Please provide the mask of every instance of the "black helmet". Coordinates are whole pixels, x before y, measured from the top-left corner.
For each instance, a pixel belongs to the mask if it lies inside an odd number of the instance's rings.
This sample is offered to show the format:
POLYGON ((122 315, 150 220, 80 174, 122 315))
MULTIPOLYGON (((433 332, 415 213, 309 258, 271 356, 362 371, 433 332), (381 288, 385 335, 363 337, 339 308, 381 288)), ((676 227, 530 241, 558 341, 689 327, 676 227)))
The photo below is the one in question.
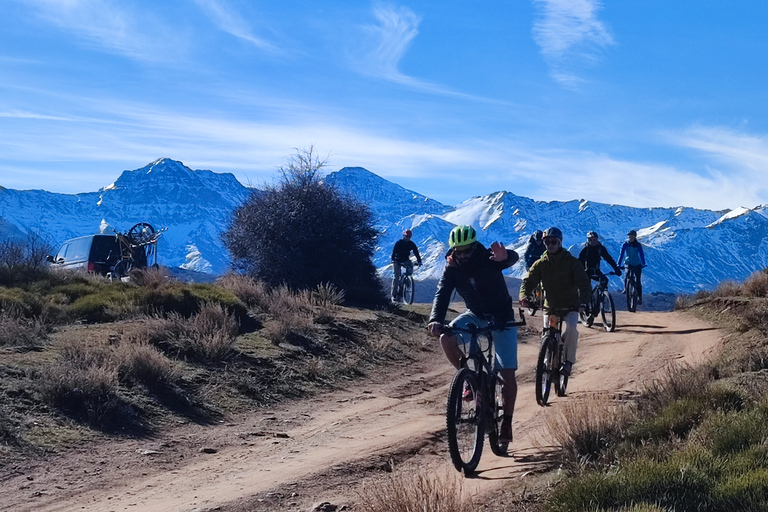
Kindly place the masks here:
POLYGON ((534 241, 535 240, 542 240, 543 236, 543 232, 540 230, 536 230, 533 234, 534 241))
POLYGON ((543 238, 554 237, 560 239, 562 242, 563 236, 561 230, 556 227, 551 227, 546 230, 545 230, 543 234, 543 238))
POLYGON ((629 236, 637 236, 637 231, 633 229, 634 230, 630 230, 627 234, 629 236))
POLYGON ((599 238, 598 234, 594 231, 589 231, 586 236, 587 236, 588 240, 590 238, 599 238))

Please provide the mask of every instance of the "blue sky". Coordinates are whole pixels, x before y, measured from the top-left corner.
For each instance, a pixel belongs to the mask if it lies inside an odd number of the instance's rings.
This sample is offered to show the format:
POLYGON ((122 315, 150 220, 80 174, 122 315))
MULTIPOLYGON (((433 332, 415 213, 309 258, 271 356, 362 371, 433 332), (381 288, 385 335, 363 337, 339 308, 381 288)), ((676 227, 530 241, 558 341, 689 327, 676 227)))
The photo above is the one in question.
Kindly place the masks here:
POLYGON ((328 160, 327 171, 358 165, 396 183, 449 204, 502 190, 539 200, 583 199, 634 206, 685 206, 720 209, 768 204, 768 36, 768 1, 642 0, 603 2, 592 0, 439 1, 259 0, 5 0, 0 21, 0 185, 17 189, 39 188, 66 193, 93 191, 114 181, 123 170, 137 169, 162 156, 181 161, 191 168, 232 173, 247 186, 271 183, 294 149, 312 146, 328 160))

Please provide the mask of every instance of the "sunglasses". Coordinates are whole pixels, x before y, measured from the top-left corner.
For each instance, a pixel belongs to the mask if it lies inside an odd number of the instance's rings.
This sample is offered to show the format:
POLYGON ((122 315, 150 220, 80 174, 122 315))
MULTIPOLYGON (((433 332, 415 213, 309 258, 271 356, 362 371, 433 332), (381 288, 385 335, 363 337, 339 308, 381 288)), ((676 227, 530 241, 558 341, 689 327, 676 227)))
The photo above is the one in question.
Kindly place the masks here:
POLYGON ((556 245, 560 244, 560 240, 555 238, 556 239, 546 239, 544 240, 544 244, 549 246, 550 245, 556 245))
POLYGON ((453 249, 453 253, 457 255, 465 255, 470 253, 475 249, 475 245, 473 242, 472 244, 465 246, 460 247, 456 247, 453 249))

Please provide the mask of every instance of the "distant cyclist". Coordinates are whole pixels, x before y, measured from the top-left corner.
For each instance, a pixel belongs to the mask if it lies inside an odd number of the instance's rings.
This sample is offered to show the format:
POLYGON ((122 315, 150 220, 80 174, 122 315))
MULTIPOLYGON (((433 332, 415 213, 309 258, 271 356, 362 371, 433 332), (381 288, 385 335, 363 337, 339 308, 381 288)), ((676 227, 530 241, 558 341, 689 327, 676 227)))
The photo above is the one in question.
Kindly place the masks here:
POLYGON ((401 268, 405 267, 407 275, 413 272, 413 263, 410 257, 412 251, 417 260, 417 265, 421 266, 422 263, 420 254, 417 245, 411 240, 412 232, 409 228, 403 231, 403 238, 397 241, 394 246, 391 257, 393 268, 394 276, 391 289, 391 300, 393 303, 397 302, 401 292, 400 285, 401 268))
POLYGON ((622 273, 620 268, 604 246, 600 243, 598 234, 594 231, 587 232, 587 244, 581 251, 578 258, 584 267, 589 277, 593 280, 607 284, 607 278, 602 272, 600 268, 601 260, 605 260, 614 270, 619 277, 622 273))
MULTIPOLYGON (((546 247, 546 253, 535 262, 522 282, 519 294, 521 305, 526 308, 533 303, 532 295, 540 282, 545 292, 545 307, 554 310, 574 310, 563 316, 564 329, 562 337, 565 344, 565 362, 560 371, 569 376, 576 359, 576 352, 579 334, 577 328, 579 317, 579 311, 584 311, 589 302, 591 293, 590 280, 585 271, 583 265, 562 246, 563 235, 560 229, 551 226, 543 234, 543 240, 546 247)), ((545 327, 549 325, 550 313, 545 309, 543 323, 545 327)))
POLYGON ((524 253, 524 260, 526 265, 526 269, 530 269, 534 262, 539 259, 546 249, 545 245, 543 243, 543 232, 540 230, 536 230, 530 237, 524 253))
MULTIPOLYGON (((458 370, 464 353, 459 346, 460 338, 462 344, 468 343, 470 338, 455 334, 441 334, 450 301, 455 289, 461 295, 468 310, 455 318, 449 325, 465 328, 471 323, 480 328, 488 326, 492 319, 496 324, 514 320, 512 301, 502 272, 518 261, 519 257, 515 251, 507 249, 499 242, 493 242, 488 249, 478 242, 476 230, 470 226, 463 225, 453 228, 449 236, 450 249, 446 257, 446 266, 439 281, 428 324, 429 334, 440 335, 440 342, 447 359, 458 370)), ((496 365, 503 382, 502 394, 504 412, 498 441, 508 443, 512 441, 512 421, 517 393, 516 370, 518 366, 517 355, 517 327, 509 327, 502 330, 492 331, 495 350, 496 365)))
MULTIPOLYGON (((642 268, 646 266, 642 244, 637 241, 637 234, 636 230, 630 230, 627 235, 629 239, 622 245, 618 265, 621 266, 626 255, 626 266, 628 270, 627 274, 629 274, 629 270, 633 270, 636 276, 636 280, 638 297, 638 304, 642 304, 642 287, 641 280, 642 268)), ((625 278, 625 290, 626 288, 626 276, 625 278)))

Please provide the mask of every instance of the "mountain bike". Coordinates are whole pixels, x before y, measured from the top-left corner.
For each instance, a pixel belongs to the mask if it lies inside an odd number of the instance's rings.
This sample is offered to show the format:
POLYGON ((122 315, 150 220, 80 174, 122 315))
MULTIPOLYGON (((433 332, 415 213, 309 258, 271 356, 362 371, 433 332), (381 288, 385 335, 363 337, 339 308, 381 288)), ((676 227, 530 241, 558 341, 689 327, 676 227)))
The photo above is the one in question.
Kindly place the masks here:
POLYGON ((542 406, 547 405, 553 383, 557 395, 561 397, 566 395, 566 390, 569 376, 560 371, 565 360, 565 349, 562 331, 563 317, 569 313, 578 309, 574 308, 562 310, 544 309, 550 315, 548 327, 543 328, 541 348, 537 359, 535 389, 537 403, 542 406))
POLYGON ((636 268, 635 266, 626 266, 625 289, 624 291, 626 298, 627 307, 629 312, 636 312, 639 296, 638 292, 636 268))
MULTIPOLYGON (((409 305, 413 303, 415 290, 414 280, 412 275, 413 271, 413 265, 404 265, 403 266, 398 284, 398 300, 405 304, 409 305)), ((394 265, 399 263, 393 263, 394 265)))
POLYGON ((157 240, 166 229, 156 231, 152 225, 142 222, 134 225, 125 233, 114 231, 119 244, 120 252, 117 258, 117 261, 108 273, 108 279, 120 279, 127 276, 133 268, 143 268, 148 266, 150 260, 156 260, 156 250, 157 240))
POLYGON ((442 333, 466 333, 470 335, 469 349, 461 362, 461 367, 454 376, 449 391, 446 412, 446 420, 449 451, 452 462, 458 471, 470 474, 477 468, 482 454, 484 436, 487 435, 492 452, 500 457, 507 453, 507 444, 499 441, 499 432, 503 418, 502 382, 495 367, 495 355, 492 331, 525 325, 525 321, 520 310, 521 321, 498 324, 492 323, 482 328, 472 325, 465 328, 443 326, 442 333))
POLYGON ((533 293, 533 304, 527 308, 527 312, 529 316, 534 316, 537 310, 542 309, 545 301, 545 296, 542 283, 540 281, 533 293))
MULTIPOLYGON (((615 328, 616 313, 613 299, 608 289, 608 277, 602 276, 593 286, 589 304, 589 309, 579 313, 580 321, 584 326, 591 327, 595 318, 600 313, 604 329, 609 332, 613 332, 615 328)), ((607 275, 617 275, 617 272, 612 272, 607 275)))

